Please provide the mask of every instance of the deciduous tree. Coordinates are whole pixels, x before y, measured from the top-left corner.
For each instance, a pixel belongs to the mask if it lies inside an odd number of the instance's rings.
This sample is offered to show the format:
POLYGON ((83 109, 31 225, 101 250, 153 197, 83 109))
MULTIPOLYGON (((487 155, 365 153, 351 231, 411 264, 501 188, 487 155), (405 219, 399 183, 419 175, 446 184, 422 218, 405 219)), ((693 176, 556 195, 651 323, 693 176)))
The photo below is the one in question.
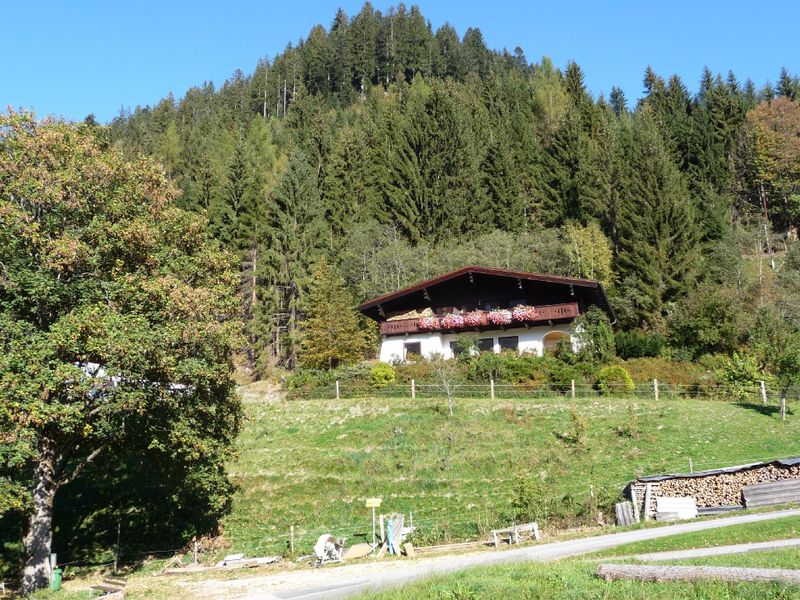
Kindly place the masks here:
POLYGON ((118 151, 100 149, 92 136, 60 122, 37 123, 31 116, 11 113, 0 117, 0 432, 0 463, 14 456, 17 464, 11 485, 0 479, 0 498, 16 498, 24 488, 23 507, 27 515, 22 592, 26 594, 47 584, 54 503, 58 489, 80 476, 86 465, 107 459, 112 449, 167 454, 173 464, 183 464, 186 477, 203 482, 195 492, 206 497, 209 512, 223 512, 232 492, 222 468, 239 427, 240 405, 233 389, 231 355, 238 329, 231 258, 210 241, 203 220, 176 207, 176 192, 158 166, 149 160, 126 162, 118 151))

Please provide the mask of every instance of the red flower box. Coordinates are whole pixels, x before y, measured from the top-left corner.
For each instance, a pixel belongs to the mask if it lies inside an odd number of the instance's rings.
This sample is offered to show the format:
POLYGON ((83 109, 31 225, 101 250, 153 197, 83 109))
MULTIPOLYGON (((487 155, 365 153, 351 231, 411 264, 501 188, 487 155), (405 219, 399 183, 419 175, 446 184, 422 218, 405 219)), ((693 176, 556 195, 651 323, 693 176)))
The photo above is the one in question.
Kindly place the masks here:
POLYGON ((512 320, 512 313, 508 310, 502 309, 500 310, 494 310, 489 312, 487 316, 489 322, 495 325, 506 325, 511 324, 512 320))
POLYGON ((437 317, 427 316, 419 319, 418 324, 419 329, 429 331, 437 329, 440 327, 440 321, 437 317))
POLYGON ((463 315, 457 314, 448 314, 441 319, 441 324, 443 328, 448 329, 454 329, 463 328, 465 324, 465 319, 463 315))
POLYGON ((488 323, 487 316, 485 312, 476 310, 468 313, 464 316, 464 320, 465 326, 472 327, 484 326, 488 323))
POLYGON ((512 318, 514 321, 521 322, 538 319, 538 313, 535 307, 526 305, 520 305, 513 308, 512 313, 512 318))

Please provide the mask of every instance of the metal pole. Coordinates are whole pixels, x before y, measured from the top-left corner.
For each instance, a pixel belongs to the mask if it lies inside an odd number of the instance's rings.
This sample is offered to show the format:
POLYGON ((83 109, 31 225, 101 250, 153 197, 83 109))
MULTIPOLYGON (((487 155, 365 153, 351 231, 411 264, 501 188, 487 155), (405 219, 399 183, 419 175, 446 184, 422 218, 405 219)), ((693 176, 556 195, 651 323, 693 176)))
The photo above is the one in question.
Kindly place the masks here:
POLYGON ((411 398, 413 399, 417 398, 416 397, 415 381, 413 378, 411 381, 411 398))
POLYGON ((335 384, 336 398, 338 401, 340 398, 340 389, 339 380, 336 380, 335 384))
POLYGON ((295 527, 292 525, 290 527, 290 549, 291 553, 294 553, 294 536, 295 538, 294 532, 295 527))
POLYGON ((117 526, 117 538, 115 551, 113 571, 114 574, 117 574, 120 549, 121 520, 118 515, 117 526))
POLYGON ((373 507, 372 510, 372 544, 374 548, 376 544, 376 516, 375 507, 373 507))

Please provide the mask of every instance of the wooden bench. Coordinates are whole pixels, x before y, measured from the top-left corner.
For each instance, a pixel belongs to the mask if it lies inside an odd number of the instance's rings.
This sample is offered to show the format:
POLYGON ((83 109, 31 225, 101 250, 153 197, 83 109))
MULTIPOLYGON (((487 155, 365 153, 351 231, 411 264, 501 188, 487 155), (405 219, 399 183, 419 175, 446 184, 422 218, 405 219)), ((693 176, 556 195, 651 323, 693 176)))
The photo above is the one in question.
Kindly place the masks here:
POLYGON ((102 583, 91 586, 91 590, 99 592, 101 597, 107 600, 124 598, 126 582, 124 578, 114 576, 110 576, 103 579, 102 583))
POLYGON ((492 537, 495 547, 499 547, 500 538, 506 538, 509 544, 518 544, 521 538, 521 534, 527 534, 530 539, 540 540, 540 534, 538 526, 536 522, 518 525, 505 528, 492 530, 492 537))

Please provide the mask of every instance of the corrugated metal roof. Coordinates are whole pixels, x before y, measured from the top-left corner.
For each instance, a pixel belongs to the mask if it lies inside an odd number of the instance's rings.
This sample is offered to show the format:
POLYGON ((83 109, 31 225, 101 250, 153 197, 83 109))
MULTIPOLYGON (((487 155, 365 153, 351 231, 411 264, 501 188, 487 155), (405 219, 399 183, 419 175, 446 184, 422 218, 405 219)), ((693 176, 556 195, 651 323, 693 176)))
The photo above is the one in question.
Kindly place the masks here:
POLYGON ((695 472, 691 473, 653 475, 635 479, 630 483, 639 482, 654 482, 682 478, 694 478, 726 473, 734 473, 746 470, 772 465, 779 465, 784 467, 788 467, 800 464, 800 457, 794 458, 778 459, 769 461, 745 464, 741 465, 695 472))

